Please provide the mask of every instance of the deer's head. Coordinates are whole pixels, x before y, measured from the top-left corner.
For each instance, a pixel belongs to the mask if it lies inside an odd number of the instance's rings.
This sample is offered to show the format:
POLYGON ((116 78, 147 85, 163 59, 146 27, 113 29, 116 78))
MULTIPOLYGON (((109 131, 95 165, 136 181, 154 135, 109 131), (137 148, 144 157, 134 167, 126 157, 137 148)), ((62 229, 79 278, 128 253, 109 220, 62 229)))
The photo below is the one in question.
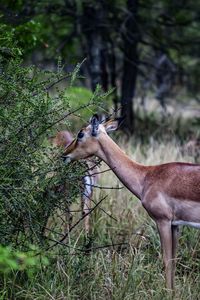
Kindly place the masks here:
POLYGON ((65 148, 73 141, 73 139, 72 135, 69 131, 65 130, 63 131, 58 131, 55 136, 49 138, 50 143, 54 146, 59 147, 64 149, 65 148))
POLYGON ((72 142, 65 150, 63 154, 63 157, 64 161, 69 162, 72 160, 76 160, 83 159, 90 157, 97 154, 99 150, 100 146, 100 140, 108 134, 106 133, 113 131, 117 129, 119 125, 120 119, 116 119, 110 120, 106 122, 102 122, 99 118, 98 115, 94 115, 91 119, 89 124, 88 126, 83 128, 78 132, 77 136, 72 142))

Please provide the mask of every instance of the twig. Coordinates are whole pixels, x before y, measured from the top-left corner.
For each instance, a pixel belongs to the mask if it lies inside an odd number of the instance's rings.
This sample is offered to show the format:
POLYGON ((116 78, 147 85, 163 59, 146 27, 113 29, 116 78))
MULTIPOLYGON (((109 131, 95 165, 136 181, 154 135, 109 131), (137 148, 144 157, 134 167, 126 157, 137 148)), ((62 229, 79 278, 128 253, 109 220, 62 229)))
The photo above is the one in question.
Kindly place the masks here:
MULTIPOLYGON (((56 231, 50 228, 46 227, 44 227, 44 230, 46 230, 50 232, 54 233, 58 235, 63 236, 64 234, 56 231)), ((46 236, 43 237, 48 238, 46 236)))
POLYGON ((95 188, 103 189, 116 190, 122 189, 125 187, 111 187, 99 186, 91 184, 84 183, 84 185, 91 186, 95 188))
MULTIPOLYGON (((67 238, 69 234, 83 219, 88 215, 92 213, 101 202, 107 198, 107 195, 101 199, 88 213, 84 214, 85 215, 81 217, 69 230, 62 238, 61 240, 57 241, 52 245, 45 249, 47 250, 44 251, 47 251, 51 249, 57 245, 59 244, 63 244, 61 243, 67 238)), ((36 255, 38 255, 37 253, 36 255)))
MULTIPOLYGON (((118 222, 118 220, 110 214, 107 212, 101 207, 99 208, 108 216, 116 222, 118 222)), ((92 198, 91 200, 95 205, 96 203, 92 198)))
POLYGON ((64 114, 64 116, 55 121, 40 132, 31 142, 31 143, 28 144, 27 147, 32 143, 36 141, 35 140, 49 129, 56 125, 58 123, 62 121, 66 118, 78 111, 93 104, 93 102, 89 102, 85 104, 81 106, 80 106, 77 108, 73 110, 66 114, 64 114))
MULTIPOLYGON (((118 220, 108 213, 101 207, 99 207, 100 209, 101 210, 108 216, 115 221, 118 222, 118 220)), ((96 203, 93 199, 88 196, 83 192, 82 193, 82 194, 96 205, 96 203)), ((88 209, 90 209, 89 207, 88 209)))
MULTIPOLYGON (((68 78, 72 76, 72 74, 68 74, 58 79, 54 82, 52 82, 49 86, 45 87, 44 88, 45 91, 47 91, 53 87, 53 86, 57 84, 63 80, 68 78)), ((38 95, 38 92, 36 92, 32 94, 33 97, 38 95)))
MULTIPOLYGON (((92 176, 100 174, 105 173, 109 171, 112 171, 112 169, 111 168, 101 171, 93 173, 90 175, 87 176, 91 176, 92 178, 92 176)), ((93 167, 90 168, 85 171, 85 172, 93 169, 93 167)))
POLYGON ((47 239, 54 242, 59 245, 64 245, 62 246, 66 247, 70 249, 73 249, 77 251, 83 252, 85 251, 79 248, 75 248, 72 246, 70 246, 59 241, 51 238, 49 237, 44 237, 47 239))

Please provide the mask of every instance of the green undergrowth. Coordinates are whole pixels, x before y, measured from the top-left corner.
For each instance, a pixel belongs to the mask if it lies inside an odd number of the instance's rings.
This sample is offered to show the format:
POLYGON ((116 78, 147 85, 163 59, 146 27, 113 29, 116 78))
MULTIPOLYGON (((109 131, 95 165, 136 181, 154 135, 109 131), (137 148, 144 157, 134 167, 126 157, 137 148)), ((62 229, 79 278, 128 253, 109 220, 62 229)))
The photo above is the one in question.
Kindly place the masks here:
MULTIPOLYGON (((125 188, 121 188, 121 184, 111 172, 104 172, 99 183, 102 186, 112 187, 121 189, 104 190, 96 189, 93 199, 94 203, 108 195, 94 211, 91 216, 91 237, 84 236, 83 223, 81 222, 72 230, 65 244, 55 246, 50 249, 43 249, 45 256, 48 260, 48 265, 41 262, 32 276, 27 277, 26 272, 18 271, 13 271, 11 276, 1 276, 1 299, 68 299, 98 299, 115 300, 128 299, 171 299, 170 292, 165 289, 163 265, 161 255, 159 238, 155 224, 146 213, 137 199, 129 192, 125 188)), ((200 252, 199 248, 200 238, 200 231, 182 226, 179 240, 174 299, 198 299, 200 291, 200 252)), ((155 141, 141 150, 141 145, 132 145, 123 141, 118 142, 132 158, 146 164, 165 162, 172 160, 193 161, 191 157, 184 156, 177 145, 177 141, 173 140, 169 143, 160 144, 155 141)), ((73 225, 80 218, 81 213, 74 212, 72 221, 73 225)), ((77 202, 72 205, 71 210, 76 212, 80 207, 80 203, 77 198, 77 202)), ((54 228, 61 233, 62 229, 59 221, 55 219, 54 228)), ((51 232, 48 236, 54 240, 58 239, 56 232, 51 232)), ((101 169, 106 170, 106 166, 102 164, 101 169)))
MULTIPOLYGON (((87 253, 76 250, 80 249, 84 250, 84 243, 82 239, 74 241, 70 243, 70 248, 66 247, 49 251, 47 255, 49 262, 47 266, 41 263, 40 270, 36 271, 34 276, 28 278, 26 274, 19 271, 12 273, 12 276, 3 278, 1 290, 1 299, 114 299, 118 300, 125 299, 170 299, 170 293, 164 288, 164 278, 158 239, 154 224, 148 221, 148 223, 143 219, 144 230, 130 239, 130 236, 126 236, 127 244, 119 246, 114 246, 115 241, 108 237, 99 234, 93 241, 92 247, 96 248, 87 253), (107 246, 113 244, 113 246, 107 246)), ((200 278, 199 273, 200 269, 199 262, 199 252, 197 248, 200 236, 198 231, 185 229, 184 228, 180 241, 177 263, 175 299, 197 299, 200 292, 199 282, 200 278)), ((123 224, 121 224, 121 231, 123 228, 123 224)))

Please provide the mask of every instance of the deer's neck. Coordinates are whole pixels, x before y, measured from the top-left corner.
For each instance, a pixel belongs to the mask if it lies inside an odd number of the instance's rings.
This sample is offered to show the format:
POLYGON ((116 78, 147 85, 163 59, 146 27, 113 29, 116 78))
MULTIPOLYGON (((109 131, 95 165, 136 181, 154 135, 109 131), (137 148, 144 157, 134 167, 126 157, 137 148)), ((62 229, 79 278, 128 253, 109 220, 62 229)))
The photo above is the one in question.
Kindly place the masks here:
POLYGON ((141 199, 142 192, 144 183, 144 179, 146 175, 147 171, 147 167, 146 167, 135 162, 129 158, 109 136, 105 135, 99 140, 100 146, 99 150, 96 155, 103 160, 112 170, 123 184, 135 195, 140 199, 141 199))

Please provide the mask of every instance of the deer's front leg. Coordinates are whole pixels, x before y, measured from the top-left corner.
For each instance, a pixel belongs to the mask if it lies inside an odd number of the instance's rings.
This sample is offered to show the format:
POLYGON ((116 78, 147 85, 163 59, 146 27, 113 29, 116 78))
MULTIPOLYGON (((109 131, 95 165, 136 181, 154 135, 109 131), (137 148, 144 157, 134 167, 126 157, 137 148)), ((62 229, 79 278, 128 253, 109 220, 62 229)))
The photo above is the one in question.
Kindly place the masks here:
POLYGON ((161 221, 157 221, 157 225, 160 237, 162 252, 163 256, 163 260, 165 269, 166 285, 166 286, 168 289, 172 289, 173 287, 173 280, 172 257, 172 234, 171 221, 167 220, 159 220, 161 221))
POLYGON ((90 198, 86 197, 87 196, 82 196, 82 213, 84 217, 85 215, 84 220, 84 225, 86 234, 88 234, 90 230, 90 217, 88 213, 89 213, 91 204, 90 198))
POLYGON ((84 186, 81 199, 82 205, 82 213, 84 217, 85 215, 84 222, 85 230, 86 234, 89 234, 90 228, 90 218, 89 214, 91 206, 91 201, 93 190, 93 181, 91 176, 87 175, 83 177, 83 184, 84 186))

